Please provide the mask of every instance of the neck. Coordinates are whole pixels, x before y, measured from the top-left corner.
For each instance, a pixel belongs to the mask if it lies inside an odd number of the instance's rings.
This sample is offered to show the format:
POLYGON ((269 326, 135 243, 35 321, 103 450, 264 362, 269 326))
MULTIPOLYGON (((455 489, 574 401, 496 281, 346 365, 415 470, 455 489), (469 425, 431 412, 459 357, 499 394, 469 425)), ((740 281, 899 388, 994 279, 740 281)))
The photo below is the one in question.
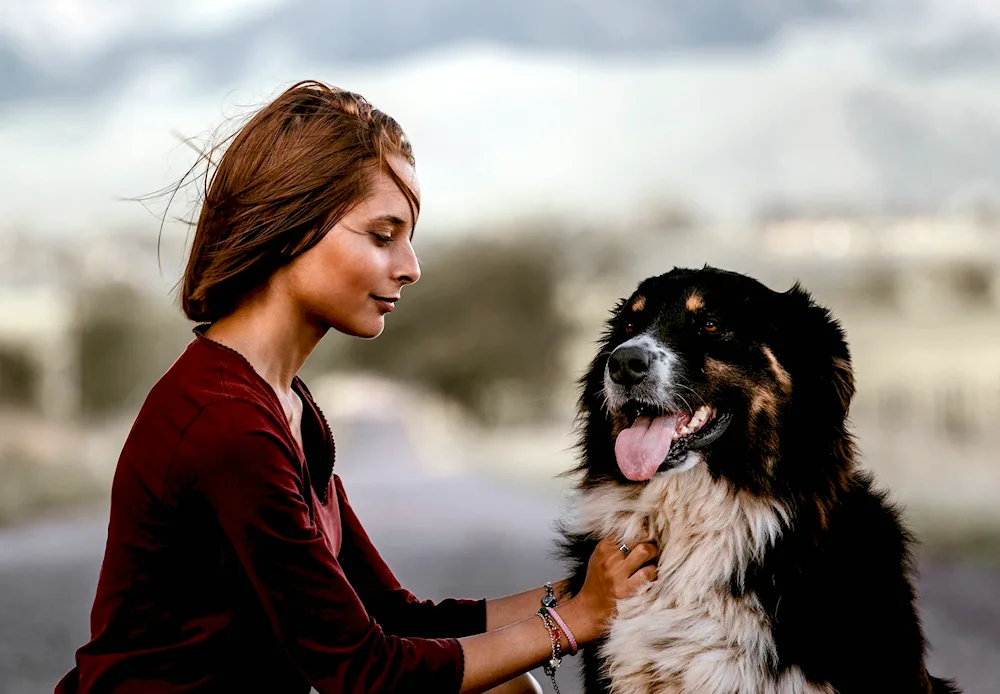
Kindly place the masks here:
POLYGON ((242 303, 236 310, 212 324, 204 335, 240 353, 261 377, 280 395, 290 395, 292 381, 327 329, 309 321, 298 306, 282 293, 265 288, 242 303))

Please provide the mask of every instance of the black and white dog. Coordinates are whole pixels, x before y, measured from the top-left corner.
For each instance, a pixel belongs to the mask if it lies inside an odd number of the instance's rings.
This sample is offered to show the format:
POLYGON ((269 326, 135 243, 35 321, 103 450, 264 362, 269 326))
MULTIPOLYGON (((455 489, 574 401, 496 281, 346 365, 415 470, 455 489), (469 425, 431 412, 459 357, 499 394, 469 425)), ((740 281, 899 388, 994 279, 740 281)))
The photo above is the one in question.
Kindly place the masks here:
POLYGON ((583 652, 586 693, 645 694, 894 694, 958 692, 952 683, 928 675, 912 577, 911 539, 897 511, 858 466, 846 421, 854 387, 849 351, 839 324, 798 285, 781 294, 746 276, 706 267, 700 270, 678 269, 646 280, 615 308, 599 353, 582 382, 577 527, 565 529, 565 552, 572 564, 574 593, 582 584, 588 558, 598 538, 609 534, 628 544, 653 538, 659 545, 658 579, 637 595, 622 602, 607 637, 583 652))

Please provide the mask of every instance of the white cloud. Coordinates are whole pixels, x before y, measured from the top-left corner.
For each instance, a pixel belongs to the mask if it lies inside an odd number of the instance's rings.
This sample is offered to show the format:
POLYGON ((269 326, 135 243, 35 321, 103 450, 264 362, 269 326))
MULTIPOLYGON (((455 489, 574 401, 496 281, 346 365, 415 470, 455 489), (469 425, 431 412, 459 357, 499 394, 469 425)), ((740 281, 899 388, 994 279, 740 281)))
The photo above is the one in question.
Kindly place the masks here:
POLYGON ((262 103, 282 87, 309 76, 360 92, 400 121, 414 142, 424 191, 422 229, 456 228, 474 221, 549 212, 596 220, 626 214, 643 201, 665 197, 690 200, 722 216, 739 216, 770 195, 840 202, 881 194, 882 174, 845 119, 846 108, 860 91, 911 106, 920 127, 943 129, 965 146, 979 134, 962 131, 957 114, 974 114, 983 122, 1000 122, 1000 77, 987 75, 939 75, 927 80, 895 75, 878 60, 874 35, 828 31, 819 35, 791 34, 769 49, 752 53, 646 58, 585 58, 566 54, 501 50, 486 46, 453 47, 374 67, 302 63, 284 50, 258 51, 239 82, 208 90, 199 83, 197 66, 178 63, 154 65, 112 97, 83 108, 75 104, 11 107, 0 121, 0 220, 45 231, 84 233, 109 224, 129 224, 154 229, 154 220, 138 205, 117 199, 149 192, 174 182, 191 161, 190 151, 178 145, 171 132, 200 135, 241 110, 238 105, 262 103))
POLYGON ((22 54, 31 60, 53 68, 69 58, 80 58, 99 52, 128 35, 192 35, 212 32, 232 23, 260 14, 286 3, 289 0, 171 0, 126 0, 6 0, 0 2, 0 38, 10 42, 22 54))

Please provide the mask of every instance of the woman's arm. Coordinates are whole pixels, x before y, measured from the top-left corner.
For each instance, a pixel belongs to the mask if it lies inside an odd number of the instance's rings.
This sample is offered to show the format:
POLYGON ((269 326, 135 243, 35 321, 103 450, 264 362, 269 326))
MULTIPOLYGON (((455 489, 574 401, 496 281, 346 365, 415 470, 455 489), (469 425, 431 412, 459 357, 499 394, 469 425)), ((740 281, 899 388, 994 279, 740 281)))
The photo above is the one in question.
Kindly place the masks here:
MULTIPOLYGON (((494 599, 486 600, 486 630, 491 631, 505 627, 535 615, 541 604, 541 599, 546 595, 545 587, 539 587, 525 592, 494 599)), ((553 583, 553 594, 557 601, 557 607, 564 604, 569 598, 569 581, 568 579, 553 583)))
POLYGON ((437 638, 457 638, 486 632, 486 599, 446 599, 437 602, 419 599, 402 586, 372 543, 349 501, 341 479, 335 473, 331 481, 331 492, 338 497, 341 522, 343 536, 338 561, 369 613, 386 633, 406 637, 437 638))
MULTIPOLYGON (((533 614, 529 617, 486 633, 459 639, 465 658, 464 674, 461 689, 462 694, 483 692, 507 680, 537 667, 548 661, 552 655, 551 641, 547 630, 538 616, 533 614)), ((579 644, 588 643, 603 634, 603 625, 591 618, 589 608, 571 601, 558 608, 560 616, 567 622, 579 644)), ((564 637, 560 642, 564 653, 568 652, 568 642, 564 637)))
MULTIPOLYGON (((482 633, 504 627, 527 618, 538 611, 545 590, 543 586, 523 593, 483 601, 449 599, 438 603, 418 599, 402 587, 371 541, 349 501, 341 479, 335 473, 331 481, 331 492, 339 495, 342 527, 345 536, 338 559, 368 611, 387 632, 401 636, 431 637, 460 637, 482 633)), ((564 580, 553 584, 554 595, 560 605, 570 598, 569 581, 564 580)))
POLYGON ((255 406, 235 399, 206 406, 186 429, 171 466, 170 503, 194 504, 212 514, 208 521, 224 535, 270 624, 275 638, 301 675, 322 694, 382 692, 457 691, 461 683, 463 653, 457 639, 402 638, 386 633, 370 616, 341 568, 327 536, 317 530, 295 456, 280 432, 276 432, 270 416, 255 406))
MULTIPOLYGON (((481 692, 544 663, 552 657, 552 646, 548 631, 535 613, 538 607, 528 605, 530 598, 542 598, 544 588, 501 599, 501 614, 508 615, 517 610, 531 610, 531 616, 485 633, 458 639, 464 654, 465 664, 461 694, 481 692)), ((595 640, 603 634, 619 600, 628 597, 656 576, 656 565, 648 563, 657 556, 657 549, 648 543, 639 544, 627 557, 620 554, 617 542, 606 539, 599 543, 588 563, 587 577, 579 593, 557 608, 559 614, 573 633, 578 645, 582 646, 595 640)), ((562 652, 567 653, 570 647, 564 635, 561 639, 562 652)), ((497 608, 493 607, 493 618, 497 620, 497 608)))
MULTIPOLYGON (((204 408, 185 431, 185 439, 177 446, 169 487, 184 490, 185 502, 202 504, 230 544, 283 648, 310 684, 320 692, 365 692, 454 691, 459 680, 464 692, 483 692, 546 661, 552 652, 549 636, 539 617, 528 618, 492 632, 455 639, 402 638, 385 633, 367 611, 343 571, 326 537, 316 530, 296 466, 286 442, 274 432, 268 416, 253 405, 229 399, 204 408)), ((588 562, 587 576, 578 595, 557 610, 581 644, 598 637, 613 613, 617 601, 634 593, 655 576, 656 566, 645 566, 657 553, 649 543, 638 544, 627 557, 618 551, 616 542, 601 541, 588 562)))

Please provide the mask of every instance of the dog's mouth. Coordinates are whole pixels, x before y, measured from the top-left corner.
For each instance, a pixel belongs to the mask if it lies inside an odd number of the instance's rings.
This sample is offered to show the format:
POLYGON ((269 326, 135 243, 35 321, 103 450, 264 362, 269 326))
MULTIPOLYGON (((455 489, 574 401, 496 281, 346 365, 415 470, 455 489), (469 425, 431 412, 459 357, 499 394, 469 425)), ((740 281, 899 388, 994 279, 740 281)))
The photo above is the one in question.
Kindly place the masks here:
POLYGON ((657 473, 675 467, 684 461, 689 451, 704 448, 718 439, 725 431, 731 420, 731 415, 724 412, 720 414, 713 405, 703 405, 694 412, 671 411, 638 401, 629 401, 620 411, 630 425, 618 434, 615 443, 615 452, 618 465, 627 479, 634 481, 646 481, 657 473))

